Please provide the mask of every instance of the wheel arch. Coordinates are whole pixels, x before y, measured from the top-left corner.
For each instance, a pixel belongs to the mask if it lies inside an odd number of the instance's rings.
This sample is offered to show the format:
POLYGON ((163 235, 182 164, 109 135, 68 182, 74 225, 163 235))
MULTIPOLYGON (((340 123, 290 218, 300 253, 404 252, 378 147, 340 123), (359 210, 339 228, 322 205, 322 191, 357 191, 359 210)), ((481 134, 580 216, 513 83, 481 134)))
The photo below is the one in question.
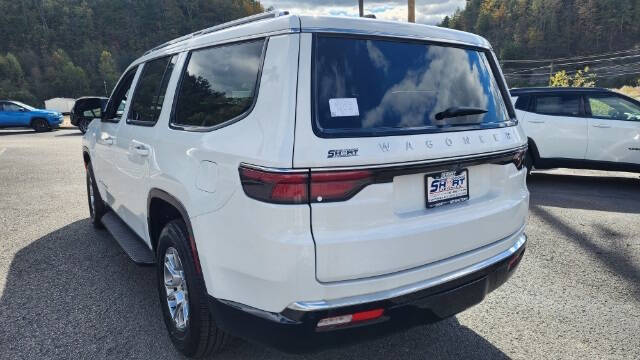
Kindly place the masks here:
POLYGON ((83 146, 82 151, 83 155, 83 159, 85 167, 86 168, 89 164, 91 161, 89 150, 86 146, 83 146))
POLYGON ((534 164, 535 166, 535 164, 540 162, 540 158, 539 151, 535 142, 532 138, 528 137, 528 148, 531 152, 534 164))
POLYGON ((159 236, 162 229, 168 222, 177 219, 182 219, 185 223, 188 232, 189 244, 194 259, 197 272, 201 274, 201 267, 192 227, 188 213, 182 203, 174 196, 161 189, 152 188, 149 193, 147 203, 147 223, 152 251, 156 251, 159 236))
POLYGON ((30 126, 33 126, 34 121, 39 120, 44 120, 48 125, 49 123, 46 118, 45 118, 41 116, 32 116, 29 122, 30 126))

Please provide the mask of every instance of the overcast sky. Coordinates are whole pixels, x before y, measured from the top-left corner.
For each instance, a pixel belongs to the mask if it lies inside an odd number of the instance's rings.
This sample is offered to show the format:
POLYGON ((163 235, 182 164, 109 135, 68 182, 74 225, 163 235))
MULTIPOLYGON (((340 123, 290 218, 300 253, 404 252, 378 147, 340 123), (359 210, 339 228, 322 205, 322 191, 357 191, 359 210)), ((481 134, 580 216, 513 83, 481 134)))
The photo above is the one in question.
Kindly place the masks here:
MULTIPOLYGON (((354 16, 358 16, 358 0, 260 0, 265 8, 272 6, 279 9, 291 11, 296 14, 325 15, 354 16)), ((466 0, 415 0, 416 6, 416 22, 427 24, 436 24, 440 22, 445 15, 451 15, 458 8, 463 8, 465 4, 466 0)), ((364 0, 365 14, 375 14, 378 19, 394 20, 399 21, 407 21, 407 0, 392 0, 388 1, 372 0, 364 0)))

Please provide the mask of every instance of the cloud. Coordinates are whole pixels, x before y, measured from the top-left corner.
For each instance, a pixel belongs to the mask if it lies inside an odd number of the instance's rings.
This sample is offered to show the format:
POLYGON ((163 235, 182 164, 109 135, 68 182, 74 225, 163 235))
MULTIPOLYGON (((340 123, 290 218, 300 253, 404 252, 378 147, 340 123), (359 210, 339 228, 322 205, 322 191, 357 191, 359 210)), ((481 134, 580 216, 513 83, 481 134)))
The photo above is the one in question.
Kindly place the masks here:
MULTIPOLYGON (((265 8, 272 6, 279 9, 288 10, 296 14, 313 15, 358 16, 358 0, 262 0, 261 2, 265 8)), ((416 0, 416 22, 426 24, 437 24, 447 15, 452 15, 457 8, 463 8, 467 0, 416 0)), ((407 0, 393 0, 389 1, 373 0, 369 1, 365 0, 364 3, 365 14, 375 14, 378 19, 401 21, 407 21, 407 0)))

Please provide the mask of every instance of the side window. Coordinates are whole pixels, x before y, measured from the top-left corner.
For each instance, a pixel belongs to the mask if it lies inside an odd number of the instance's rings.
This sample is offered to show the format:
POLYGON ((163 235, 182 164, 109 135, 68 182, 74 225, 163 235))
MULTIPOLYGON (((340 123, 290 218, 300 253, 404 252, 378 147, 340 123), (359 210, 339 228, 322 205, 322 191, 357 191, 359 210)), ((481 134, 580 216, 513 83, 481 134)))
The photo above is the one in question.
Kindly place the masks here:
POLYGON ((23 108, 13 103, 4 103, 3 108, 4 111, 9 112, 17 112, 21 110, 23 108))
POLYGON ((593 95, 588 97, 588 102, 591 112, 592 117, 596 118, 616 120, 625 120, 640 121, 640 106, 620 97, 613 95, 593 95))
POLYGON ((238 120, 251 109, 256 96, 258 79, 265 40, 254 41, 197 50, 192 52, 182 78, 179 90, 172 124, 178 126, 215 127, 231 120, 238 120))
POLYGON ((108 103, 103 120, 111 122, 118 122, 121 117, 128 98, 132 83, 138 67, 135 67, 127 72, 121 79, 117 85, 108 103))
POLYGON ((526 96, 522 96, 518 97, 515 103, 515 108, 519 110, 526 111, 530 110, 529 109, 529 103, 530 97, 525 95, 526 96))
POLYGON ((159 116, 162 106, 170 77, 177 60, 177 56, 173 56, 152 60, 145 64, 135 90, 128 116, 126 122, 141 125, 151 125, 155 124, 159 116))
POLYGON ((567 95, 560 95, 538 96, 536 97, 535 106, 535 112, 541 114, 565 116, 576 116, 580 115, 581 99, 579 95, 565 94, 567 95))

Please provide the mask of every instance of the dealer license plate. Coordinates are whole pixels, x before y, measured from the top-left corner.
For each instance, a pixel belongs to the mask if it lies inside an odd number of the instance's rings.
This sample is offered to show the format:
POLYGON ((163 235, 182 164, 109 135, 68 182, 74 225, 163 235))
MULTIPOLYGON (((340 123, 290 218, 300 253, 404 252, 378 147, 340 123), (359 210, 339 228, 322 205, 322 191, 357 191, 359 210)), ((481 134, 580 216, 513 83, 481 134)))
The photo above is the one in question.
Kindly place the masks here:
POLYGON ((468 170, 464 169, 459 171, 449 171, 436 174, 432 174, 426 175, 426 204, 427 208, 432 208, 449 204, 461 202, 465 201, 469 199, 468 174, 468 170))

